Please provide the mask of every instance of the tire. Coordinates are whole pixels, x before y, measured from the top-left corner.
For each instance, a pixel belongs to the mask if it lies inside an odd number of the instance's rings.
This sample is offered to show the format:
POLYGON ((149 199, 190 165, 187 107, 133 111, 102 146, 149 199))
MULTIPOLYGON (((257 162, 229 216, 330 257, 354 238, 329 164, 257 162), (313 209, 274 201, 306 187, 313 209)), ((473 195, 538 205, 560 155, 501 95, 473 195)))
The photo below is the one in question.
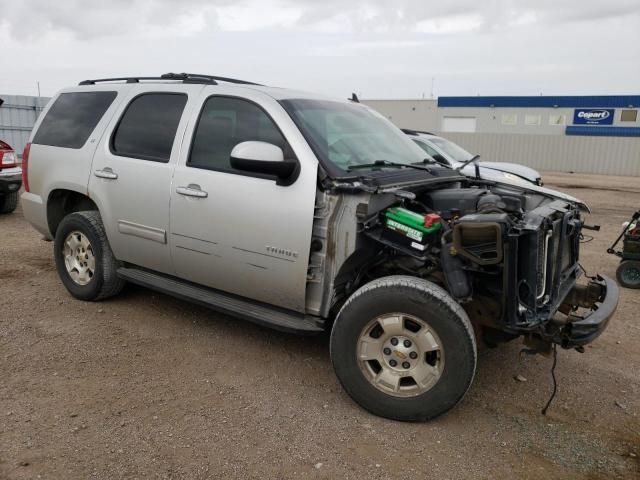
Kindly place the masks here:
MULTIPOLYGON (((63 283, 72 296, 81 300, 90 301, 96 301, 116 295, 121 291, 126 282, 118 277, 117 272, 119 265, 112 252, 107 239, 99 212, 95 211, 83 211, 67 215, 61 222, 56 231, 54 246, 54 253, 57 271, 63 283), (84 282, 78 283, 83 279, 79 278, 74 280, 73 276, 78 271, 70 272, 65 259, 67 255, 65 250, 67 241, 73 237, 74 242, 83 236, 89 241, 89 246, 85 249, 88 258, 92 254, 92 259, 93 273, 85 275, 84 282)), ((85 261, 84 257, 80 260, 85 261)))
POLYGON ((632 289, 636 289, 640 288, 640 261, 630 260, 625 260, 621 262, 616 271, 616 277, 619 284, 623 287, 632 289))
MULTIPOLYGON (((345 390, 361 407, 378 416, 401 421, 426 421, 445 413, 461 401, 473 382, 477 361, 477 348, 473 329, 466 313, 444 289, 430 282, 410 276, 390 276, 378 279, 361 287, 347 301, 338 314, 331 333, 330 346, 331 357, 335 372, 345 390), (376 383, 375 378, 386 376, 389 371, 393 377, 412 374, 415 378, 401 379, 396 391, 383 382, 376 383), (390 366, 396 357, 407 359, 406 365, 413 361, 409 370, 399 372, 390 366), (434 374, 431 387, 411 372, 426 369, 434 374), (375 336, 384 322, 385 326, 379 338, 375 336), (426 342, 428 348, 419 348, 427 338, 434 340, 426 342), (396 348, 390 345, 394 339, 401 342, 396 348), (375 355, 375 360, 361 360, 375 355), (412 347, 401 352, 403 345, 412 347), (390 355, 383 353, 393 348, 390 355), (382 368, 376 372, 376 363, 382 368), (416 323, 420 328, 415 332, 416 323)), ((404 368, 405 362, 396 368, 404 368)))
POLYGON ((19 192, 13 192, 0 196, 0 214, 7 214, 13 212, 17 208, 19 197, 19 192))

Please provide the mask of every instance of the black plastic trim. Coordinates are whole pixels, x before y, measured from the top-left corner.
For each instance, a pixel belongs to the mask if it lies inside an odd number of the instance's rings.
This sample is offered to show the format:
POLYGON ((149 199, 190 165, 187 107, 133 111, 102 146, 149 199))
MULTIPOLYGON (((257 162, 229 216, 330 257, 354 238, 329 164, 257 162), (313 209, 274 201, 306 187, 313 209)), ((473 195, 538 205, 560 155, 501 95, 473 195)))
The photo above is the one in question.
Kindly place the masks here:
POLYGON ((202 74, 186 73, 174 73, 170 72, 156 77, 152 76, 119 77, 99 79, 90 79, 81 81, 78 85, 82 86, 105 82, 113 82, 122 81, 126 83, 138 83, 142 80, 146 81, 157 80, 172 80, 181 81, 184 83, 217 85, 219 81, 236 84, 260 86, 260 84, 248 81, 226 77, 202 74))
POLYGON ((322 333, 325 329, 325 321, 320 318, 276 307, 196 284, 174 277, 132 267, 133 268, 118 268, 119 277, 136 284, 219 311, 243 318, 257 324, 285 332, 310 335, 322 333))
POLYGON ((17 178, 10 178, 12 177, 6 178, 0 177, 0 193, 5 194, 13 193, 19 191, 22 185, 22 181, 20 176, 17 178))

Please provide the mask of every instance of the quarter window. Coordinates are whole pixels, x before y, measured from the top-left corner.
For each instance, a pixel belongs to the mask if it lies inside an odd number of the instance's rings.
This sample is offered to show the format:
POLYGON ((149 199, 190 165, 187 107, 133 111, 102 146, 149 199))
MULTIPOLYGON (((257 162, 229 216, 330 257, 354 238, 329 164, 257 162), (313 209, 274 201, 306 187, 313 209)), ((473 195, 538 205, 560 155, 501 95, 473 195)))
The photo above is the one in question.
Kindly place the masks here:
POLYGON ((32 143, 67 148, 80 149, 86 142, 98 123, 117 95, 115 91, 96 91, 94 92, 81 92, 63 93, 56 99, 43 120, 35 135, 32 143))
POLYGON ((273 144, 283 149, 286 158, 293 155, 280 131, 270 117, 260 107, 249 101, 230 97, 212 96, 205 102, 195 131, 188 164, 193 167, 213 170, 232 171, 239 172, 230 166, 230 153, 237 144, 247 141, 261 141, 273 144))
POLYGON ((171 152, 179 122, 187 100, 187 96, 183 94, 171 93, 150 93, 138 96, 129 104, 113 134, 111 146, 112 152, 117 155, 161 162, 169 162, 171 152))

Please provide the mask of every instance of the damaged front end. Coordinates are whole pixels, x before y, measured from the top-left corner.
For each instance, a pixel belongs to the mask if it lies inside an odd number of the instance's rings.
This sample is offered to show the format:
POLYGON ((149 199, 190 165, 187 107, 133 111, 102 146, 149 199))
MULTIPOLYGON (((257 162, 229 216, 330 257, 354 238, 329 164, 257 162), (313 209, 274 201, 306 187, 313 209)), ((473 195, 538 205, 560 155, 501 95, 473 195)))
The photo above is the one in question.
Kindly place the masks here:
POLYGON ((584 345, 590 343, 603 332, 617 307, 619 293, 617 284, 611 279, 605 276, 599 275, 591 279, 587 285, 575 285, 558 309, 566 317, 558 319, 554 318, 546 327, 543 338, 560 345, 564 348, 580 348, 584 345))
POLYGON ((402 191, 398 202, 363 222, 365 236, 405 257, 411 257, 415 265, 420 266, 420 275, 444 285, 452 296, 462 304, 478 331, 490 345, 521 336, 538 351, 548 350, 552 344, 581 350, 582 346, 594 340, 606 327, 617 306, 619 290, 613 281, 603 276, 587 277, 578 260, 583 223, 581 215, 584 205, 562 198, 524 188, 488 182, 471 182, 425 189, 412 189, 412 196, 402 191), (416 223, 416 218, 426 219, 421 229, 416 223), (435 229, 433 223, 436 216, 440 225, 435 229))
POLYGON ((579 249, 583 222, 580 217, 580 211, 573 205, 562 200, 554 200, 525 213, 521 219, 513 221, 509 229, 505 227, 503 239, 502 292, 501 300, 502 318, 502 330, 539 338, 544 342, 557 344, 565 348, 579 347, 595 339, 604 329, 617 306, 618 292, 616 284, 603 277, 589 279, 585 285, 577 283, 583 272, 579 262, 579 249))

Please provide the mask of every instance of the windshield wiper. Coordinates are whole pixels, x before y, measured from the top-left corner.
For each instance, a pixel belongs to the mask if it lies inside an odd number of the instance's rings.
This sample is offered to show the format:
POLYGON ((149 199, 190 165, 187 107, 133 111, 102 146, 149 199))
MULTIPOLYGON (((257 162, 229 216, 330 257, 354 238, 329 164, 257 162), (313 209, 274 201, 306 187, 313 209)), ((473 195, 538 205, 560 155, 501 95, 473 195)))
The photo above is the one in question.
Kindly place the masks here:
POLYGON ((439 166, 450 169, 454 169, 451 166, 444 163, 438 162, 437 160, 430 158, 426 158, 421 162, 412 165, 429 164, 431 164, 439 166))
POLYGON ((348 171, 371 168, 380 167, 411 168, 425 171, 431 174, 431 170, 429 167, 412 164, 408 164, 393 162, 386 160, 377 160, 372 163, 349 166, 347 170, 348 171))
POLYGON ((455 169, 458 171, 462 170, 463 168, 472 163, 476 161, 481 157, 479 156, 481 155, 477 154, 470 159, 464 162, 459 166, 455 169))

